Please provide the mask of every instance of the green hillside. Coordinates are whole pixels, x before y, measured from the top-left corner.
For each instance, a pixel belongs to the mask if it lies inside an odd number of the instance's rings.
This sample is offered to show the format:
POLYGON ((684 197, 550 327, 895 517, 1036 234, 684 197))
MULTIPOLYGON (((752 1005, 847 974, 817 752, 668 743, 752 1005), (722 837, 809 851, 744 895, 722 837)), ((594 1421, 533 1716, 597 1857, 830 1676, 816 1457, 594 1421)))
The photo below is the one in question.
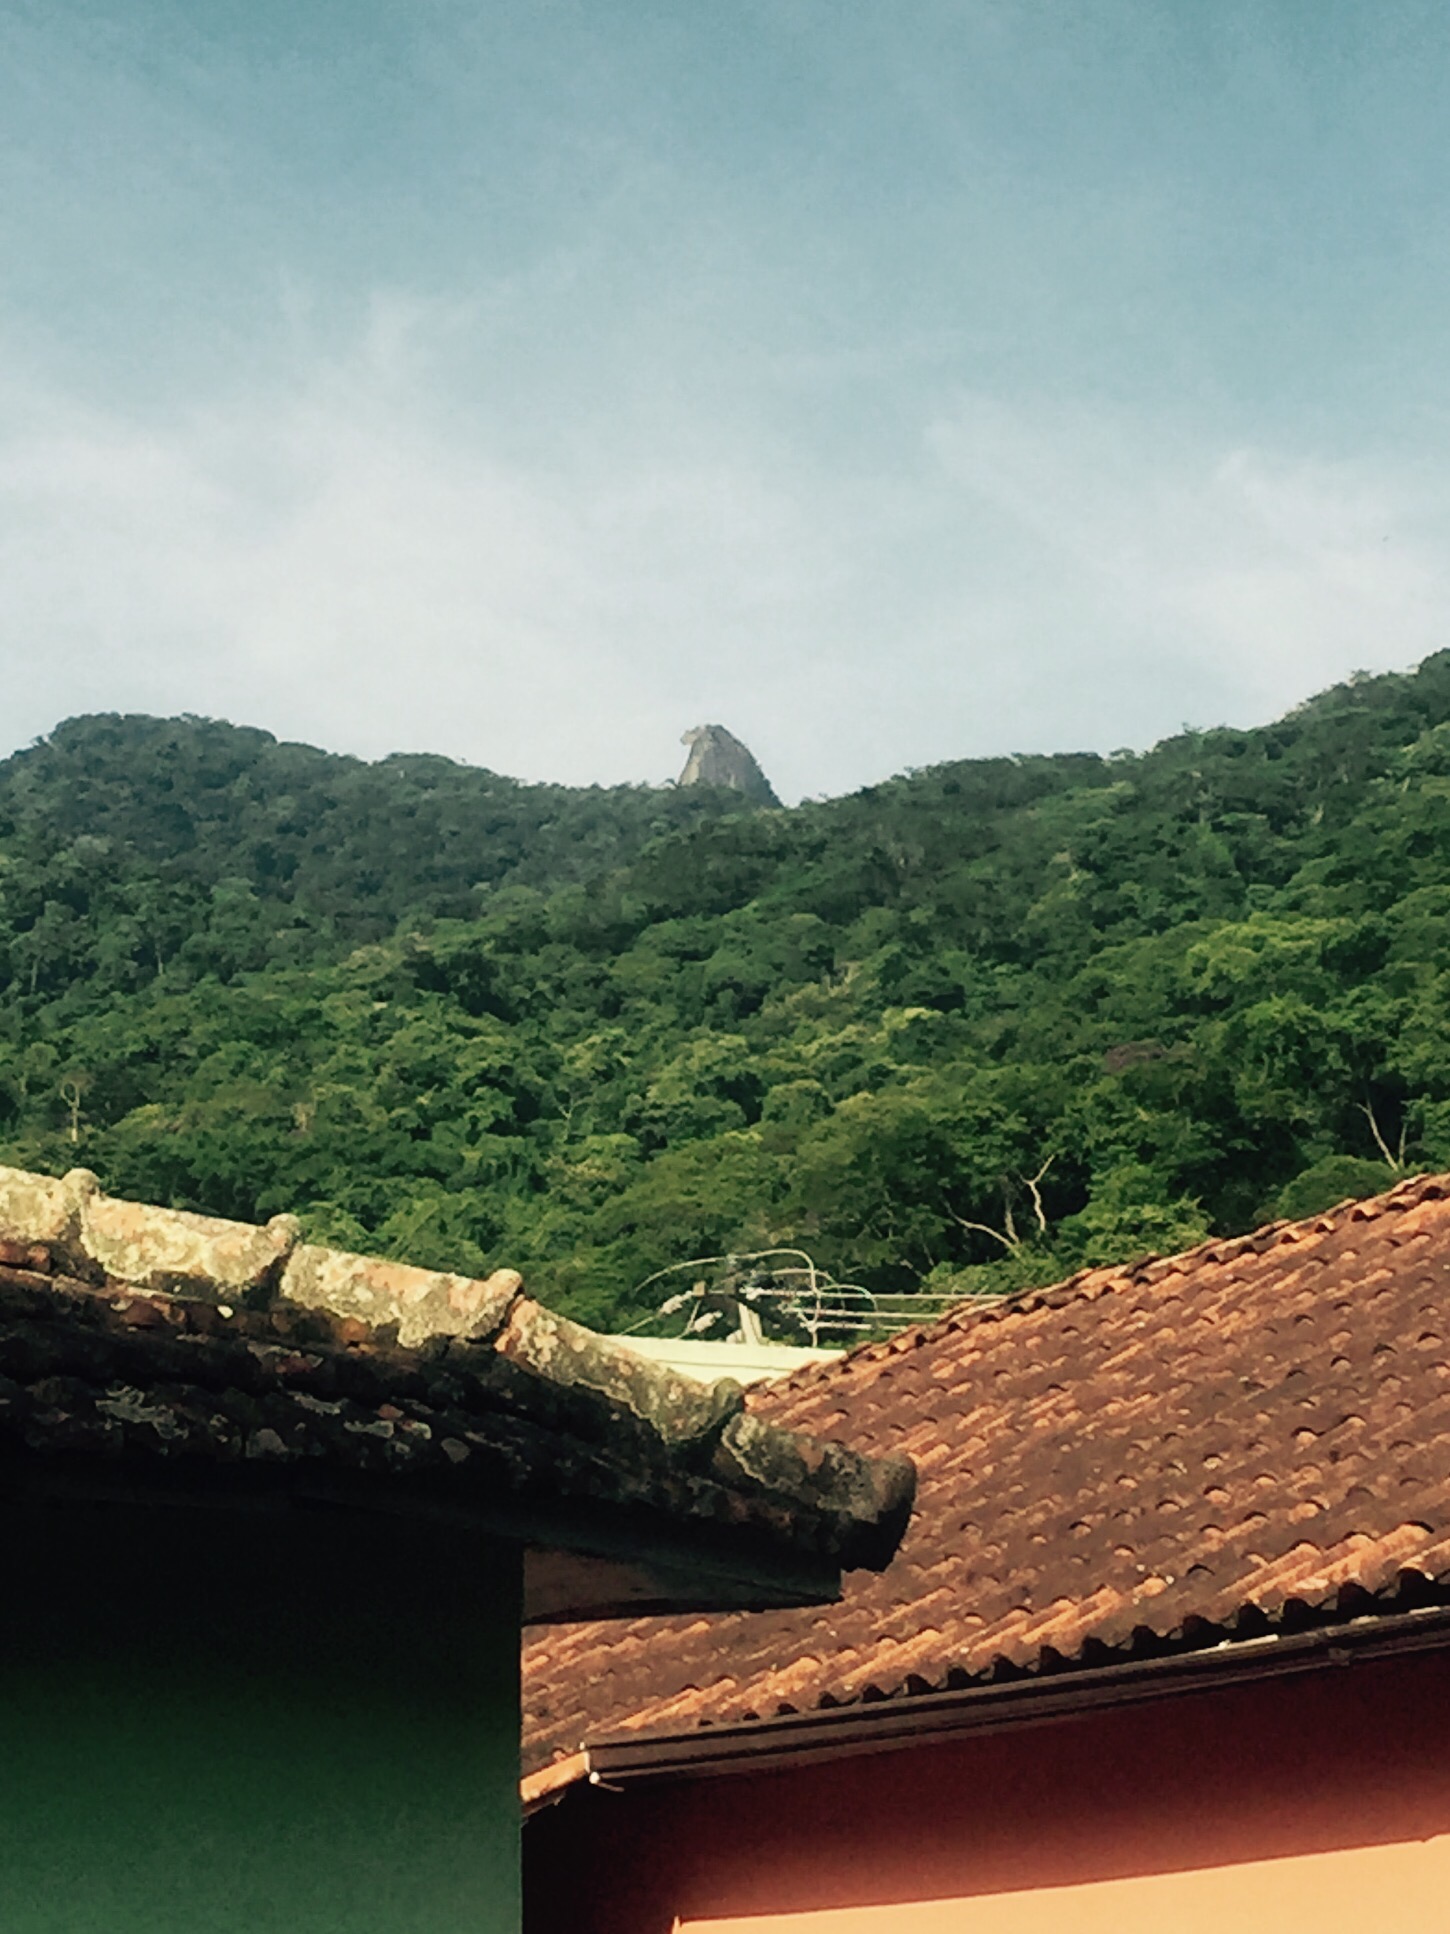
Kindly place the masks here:
POLYGON ((0 768, 0 1159, 51 1169, 84 1163, 115 1192, 255 1218, 295 1207, 318 1236, 460 1268, 517 1262, 540 1293, 598 1323, 628 1319, 647 1273, 692 1255, 794 1241, 839 1273, 881 1289, 998 1288, 1227 1231, 1385 1185, 1400 1167, 1450 1165, 1450 652, 1407 675, 1354 680, 1265 729, 1184 734, 1143 755, 1035 757, 953 763, 795 810, 742 811, 730 794, 528 786, 436 758, 349 761, 210 721, 101 717, 76 720, 0 768))

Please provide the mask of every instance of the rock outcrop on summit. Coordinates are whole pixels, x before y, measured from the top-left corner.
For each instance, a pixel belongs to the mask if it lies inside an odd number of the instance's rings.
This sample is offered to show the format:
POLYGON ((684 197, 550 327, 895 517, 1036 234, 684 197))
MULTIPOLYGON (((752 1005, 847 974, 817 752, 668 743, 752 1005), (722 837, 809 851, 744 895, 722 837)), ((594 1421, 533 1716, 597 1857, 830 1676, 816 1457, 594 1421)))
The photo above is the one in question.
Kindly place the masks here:
POLYGON ((754 757, 746 746, 724 727, 717 724, 707 724, 693 728, 682 735, 681 743, 690 747, 689 755, 678 782, 681 787, 696 785, 726 788, 738 791, 753 803, 778 807, 781 803, 754 757))

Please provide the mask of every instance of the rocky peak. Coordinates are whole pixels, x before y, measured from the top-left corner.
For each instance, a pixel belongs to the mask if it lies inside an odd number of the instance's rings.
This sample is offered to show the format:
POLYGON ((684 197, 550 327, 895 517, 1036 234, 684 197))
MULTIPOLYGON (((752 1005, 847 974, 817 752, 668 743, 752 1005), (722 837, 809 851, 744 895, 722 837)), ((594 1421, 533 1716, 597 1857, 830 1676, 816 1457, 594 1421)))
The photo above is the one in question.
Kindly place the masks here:
POLYGON ((747 747, 724 727, 717 724, 705 724, 683 733, 681 742, 691 749, 678 782, 679 786, 702 785, 736 790, 754 803, 777 807, 780 803, 764 773, 747 747))

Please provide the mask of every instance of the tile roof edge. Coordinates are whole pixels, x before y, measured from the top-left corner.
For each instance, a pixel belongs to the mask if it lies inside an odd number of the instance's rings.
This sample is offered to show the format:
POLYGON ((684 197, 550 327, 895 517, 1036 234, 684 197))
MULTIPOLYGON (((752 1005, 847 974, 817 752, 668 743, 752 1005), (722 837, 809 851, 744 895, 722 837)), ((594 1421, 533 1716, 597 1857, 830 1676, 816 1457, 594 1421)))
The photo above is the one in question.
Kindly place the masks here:
POLYGON ((1450 1198, 1450 1172, 1425 1171, 1401 1178, 1374 1198, 1348 1197, 1311 1217, 1266 1223, 1239 1236, 1212 1236, 1184 1251, 1143 1256, 1123 1265, 1091 1265, 1053 1283, 992 1296, 968 1297, 932 1319, 856 1345, 830 1361, 811 1363, 756 1387, 755 1394, 769 1400, 816 1387, 874 1359, 879 1360, 930 1344, 948 1334, 1044 1307, 1062 1307, 1086 1295, 1100 1295, 1134 1283, 1159 1280, 1203 1264, 1220 1264, 1275 1246, 1333 1232, 1341 1220, 1371 1220, 1380 1215, 1419 1206, 1423 1201, 1450 1198))
POLYGON ((898 1750, 966 1734, 1070 1717, 1098 1708, 1120 1706, 1409 1653, 1450 1648, 1450 1604, 1438 1603, 1295 1631, 1277 1631, 1186 1651, 1157 1653, 1089 1668, 1029 1674, 1003 1681, 978 1681, 956 1690, 909 1694, 668 1731, 628 1730, 600 1734, 525 1777, 553 1799, 582 1779, 609 1788, 640 1780, 755 1772, 855 1754, 898 1750))
POLYGON ((522 1777, 520 1781, 520 1801, 525 1817, 561 1799, 568 1788, 580 1781, 593 1778, 589 1750, 582 1749, 574 1753, 554 1760, 522 1777))
POLYGON ((868 1458, 844 1445, 816 1440, 747 1413, 743 1388, 728 1377, 707 1385, 680 1375, 545 1308, 526 1294, 521 1273, 505 1267, 479 1280, 304 1243, 297 1218, 282 1214, 259 1226, 107 1196, 92 1171, 76 1169, 59 1178, 0 1166, 0 1265, 30 1273, 33 1281, 64 1279, 79 1296, 153 1302, 180 1310, 208 1305, 217 1319, 259 1322, 289 1310, 331 1320, 335 1345, 410 1353, 441 1348, 486 1350, 569 1395, 630 1413, 672 1456, 734 1490, 774 1499, 832 1525, 841 1569, 884 1569, 901 1541, 914 1499, 915 1468, 904 1456, 868 1458))

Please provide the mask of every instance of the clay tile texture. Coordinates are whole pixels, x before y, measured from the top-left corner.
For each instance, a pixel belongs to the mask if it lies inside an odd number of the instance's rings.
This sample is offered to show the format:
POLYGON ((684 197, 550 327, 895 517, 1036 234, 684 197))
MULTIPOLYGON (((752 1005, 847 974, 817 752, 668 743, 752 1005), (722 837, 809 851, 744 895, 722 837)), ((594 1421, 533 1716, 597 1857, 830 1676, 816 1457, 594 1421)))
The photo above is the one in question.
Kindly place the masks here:
POLYGON ((1450 1597, 1450 1176, 1407 1181, 1382 1197, 1121 1271, 1098 1269, 1005 1305, 969 1309, 751 1393, 750 1414, 783 1428, 843 1437, 869 1453, 907 1453, 920 1472, 916 1508, 898 1559, 885 1574, 849 1580, 842 1603, 828 1608, 555 1627, 525 1648, 526 1768, 539 1769, 609 1735, 661 1735, 1089 1665, 1450 1597))
MULTIPOLYGON (((519 1273, 504 1268, 479 1281, 301 1244, 296 1221, 279 1216, 263 1228, 109 1199, 86 1170, 57 1179, 0 1168, 0 1488, 51 1483, 58 1470, 72 1488, 189 1490, 213 1499, 261 1489, 375 1509, 412 1505, 455 1516, 537 1548, 647 1569, 629 1593, 646 1604, 791 1603, 834 1596, 842 1569, 888 1563, 910 1514, 915 1472, 905 1458, 866 1459, 841 1442, 822 1443, 748 1414, 739 1385, 692 1383, 544 1309, 525 1295, 519 1273)), ((603 1586, 581 1601, 599 1610, 614 1602, 603 1586)))

